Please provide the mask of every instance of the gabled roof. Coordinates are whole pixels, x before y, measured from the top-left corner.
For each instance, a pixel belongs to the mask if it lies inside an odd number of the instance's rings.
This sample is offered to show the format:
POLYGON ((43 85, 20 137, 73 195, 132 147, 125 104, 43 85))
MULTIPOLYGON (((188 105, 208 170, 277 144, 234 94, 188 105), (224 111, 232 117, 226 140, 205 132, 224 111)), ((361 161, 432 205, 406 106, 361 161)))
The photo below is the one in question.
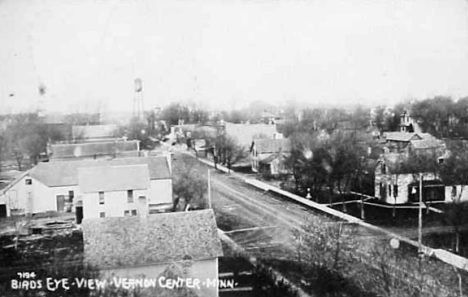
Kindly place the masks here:
POLYGON ((171 179, 171 173, 168 162, 167 157, 134 157, 132 158, 118 158, 110 160, 84 160, 62 161, 46 162, 40 163, 29 171, 29 175, 49 187, 78 185, 78 168, 106 166, 119 166, 144 164, 148 165, 150 180, 163 179, 171 179))
POLYGON ((85 260, 103 269, 125 267, 135 267, 153 265, 158 265, 190 259, 194 261, 216 258, 223 255, 213 211, 212 209, 195 211, 158 214, 145 217, 122 217, 90 219, 84 220, 82 224, 83 231, 85 260))
POLYGON ((142 164, 140 165, 106 166, 92 167, 83 167, 78 169, 78 174, 79 186, 82 193, 93 193, 102 191, 106 192, 113 191, 140 190, 149 188, 149 173, 147 164, 142 164))
POLYGON ((291 150, 291 141, 288 139, 256 139, 253 141, 253 145, 255 145, 256 149, 259 154, 266 153, 277 153, 281 151, 282 152, 290 152, 291 150))
POLYGON ((388 132, 384 134, 387 141, 391 141, 408 142, 412 140, 416 140, 421 139, 423 138, 416 133, 398 132, 388 132))
POLYGON ((117 130, 117 125, 88 125, 84 126, 72 126, 72 133, 73 139, 87 139, 106 138, 110 138, 114 137, 117 130))
POLYGON ((51 159, 58 159, 73 158, 88 157, 108 155, 117 155, 121 153, 128 152, 137 152, 139 147, 139 141, 135 140, 134 141, 104 142, 85 143, 71 144, 55 144, 51 145, 51 159))
POLYGON ((285 156, 279 153, 270 153, 272 154, 268 154, 260 158, 259 157, 259 162, 265 164, 269 164, 271 163, 277 159, 281 158, 285 158, 285 156))

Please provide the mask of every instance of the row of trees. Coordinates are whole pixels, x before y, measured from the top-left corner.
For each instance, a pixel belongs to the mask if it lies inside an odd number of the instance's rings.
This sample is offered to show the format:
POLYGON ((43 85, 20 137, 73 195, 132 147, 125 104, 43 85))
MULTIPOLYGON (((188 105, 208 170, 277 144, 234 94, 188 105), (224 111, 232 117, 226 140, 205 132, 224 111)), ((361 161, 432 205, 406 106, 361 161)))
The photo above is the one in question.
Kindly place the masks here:
POLYGON ((376 144, 364 134, 360 133, 355 133, 337 132, 330 135, 316 131, 311 134, 299 133, 292 134, 290 138, 292 142, 292 151, 289 157, 285 161, 285 165, 290 168, 295 182, 296 192, 302 192, 309 187, 313 196, 322 193, 324 188, 329 190, 330 197, 336 192, 342 194, 347 191, 352 187, 359 186, 361 191, 366 182, 362 179, 369 170, 368 166, 370 158, 376 158, 377 150, 371 148, 376 144))
POLYGON ((18 170, 23 170, 24 161, 29 159, 30 163, 36 164, 39 160, 47 151, 47 143, 50 141, 60 141, 65 139, 66 137, 62 131, 54 129, 44 123, 44 120, 35 113, 29 113, 25 114, 18 114, 9 117, 7 127, 0 133, 0 148, 1 156, 3 159, 7 158, 16 160, 18 170))
POLYGON ((462 98, 456 100, 451 97, 445 96, 437 96, 431 98, 410 102, 401 103, 391 108, 380 106, 374 109, 374 116, 372 120, 376 127, 381 131, 397 131, 400 123, 400 117, 405 111, 409 113, 412 118, 418 123, 423 132, 429 133, 440 138, 468 138, 468 97, 462 98))

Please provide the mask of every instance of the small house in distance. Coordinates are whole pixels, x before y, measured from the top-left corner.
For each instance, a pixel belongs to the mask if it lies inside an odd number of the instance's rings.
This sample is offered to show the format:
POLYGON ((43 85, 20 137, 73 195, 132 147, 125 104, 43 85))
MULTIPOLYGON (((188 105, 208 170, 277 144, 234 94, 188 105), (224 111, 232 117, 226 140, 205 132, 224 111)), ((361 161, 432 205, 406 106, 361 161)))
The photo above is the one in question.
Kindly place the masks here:
MULTIPOLYGON (((85 261, 99 268, 104 278, 109 277, 143 279, 158 279, 166 274, 168 270, 176 271, 174 277, 196 279, 200 281, 200 289, 193 288, 199 296, 214 297, 218 296, 218 286, 207 286, 206 282, 218 279, 218 258, 223 255, 214 214, 212 209, 195 211, 168 213, 145 217, 125 217, 83 220, 84 251, 85 261)), ((153 292, 153 297, 160 288, 156 287, 144 289, 153 292)))
POLYGON ((284 160, 291 152, 291 141, 288 139, 253 139, 250 151, 251 153, 251 163, 252 171, 257 173, 261 173, 271 175, 285 174, 289 173, 289 172, 284 165, 284 160))

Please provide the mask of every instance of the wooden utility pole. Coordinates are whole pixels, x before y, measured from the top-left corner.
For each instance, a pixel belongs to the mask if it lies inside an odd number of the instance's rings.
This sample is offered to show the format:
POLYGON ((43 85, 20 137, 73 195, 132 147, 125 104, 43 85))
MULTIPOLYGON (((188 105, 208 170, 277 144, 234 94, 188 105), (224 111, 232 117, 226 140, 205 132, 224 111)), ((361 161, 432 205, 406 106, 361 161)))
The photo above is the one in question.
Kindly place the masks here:
POLYGON ((208 167, 208 175, 207 173, 208 179, 208 206, 211 210, 212 207, 211 200, 211 183, 210 170, 208 167))

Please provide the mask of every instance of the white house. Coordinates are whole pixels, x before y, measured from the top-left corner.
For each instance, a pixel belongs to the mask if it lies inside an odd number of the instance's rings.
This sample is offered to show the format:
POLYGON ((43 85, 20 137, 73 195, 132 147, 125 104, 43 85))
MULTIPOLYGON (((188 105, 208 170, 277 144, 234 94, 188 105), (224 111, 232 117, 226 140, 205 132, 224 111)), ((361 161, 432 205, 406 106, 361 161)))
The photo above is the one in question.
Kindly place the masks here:
MULTIPOLYGON (((92 167, 146 165, 148 169, 149 179, 149 187, 146 191, 147 202, 150 211, 157 211, 161 209, 168 208, 172 203, 172 176, 169 159, 165 156, 159 157, 146 157, 118 158, 110 160, 89 160, 49 162, 41 163, 25 173, 0 192, 0 202, 5 201, 8 217, 12 214, 17 214, 38 213, 50 211, 75 211, 74 207, 83 207, 76 202, 81 200, 82 193, 79 184, 78 169, 92 167)), ((139 195, 136 191, 134 195, 139 195)))
MULTIPOLYGON (((199 288, 183 288, 196 291, 182 296, 198 296, 215 297, 219 295, 218 286, 208 285, 218 279, 218 257, 223 255, 214 214, 211 209, 195 211, 168 213, 143 217, 121 217, 97 219, 85 219, 83 223, 84 253, 85 261, 99 268, 103 278, 125 278, 159 280, 163 281, 169 278, 176 278, 199 280, 199 288)), ((144 289, 143 296, 178 296, 175 289, 170 295, 158 284, 144 289)))
POLYGON ((83 210, 83 219, 104 217, 137 216, 145 216, 149 214, 149 207, 148 198, 157 193, 151 193, 151 187, 148 167, 147 163, 138 165, 105 166, 93 167, 83 167, 78 170, 79 189, 81 193, 81 198, 83 210))

